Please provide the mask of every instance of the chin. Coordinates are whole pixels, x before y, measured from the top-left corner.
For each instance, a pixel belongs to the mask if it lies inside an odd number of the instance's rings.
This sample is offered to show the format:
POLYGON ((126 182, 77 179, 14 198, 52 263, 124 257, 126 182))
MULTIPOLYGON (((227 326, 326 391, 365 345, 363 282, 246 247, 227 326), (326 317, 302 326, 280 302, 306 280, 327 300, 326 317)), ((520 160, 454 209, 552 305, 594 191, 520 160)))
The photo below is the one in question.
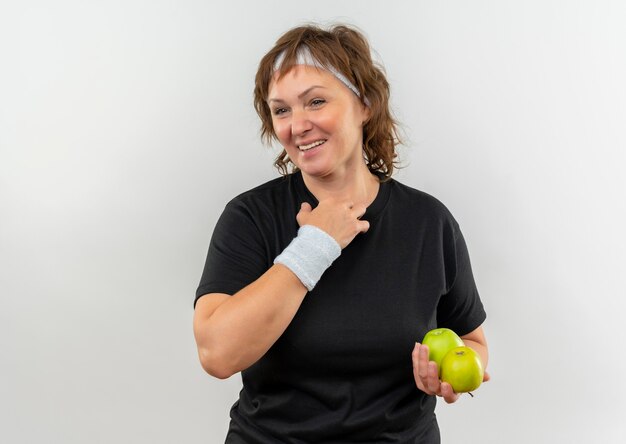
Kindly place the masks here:
POLYGON ((311 176, 323 176, 329 173, 329 169, 327 166, 322 165, 318 162, 312 163, 308 163, 304 163, 296 164, 299 170, 304 174, 311 176))
POLYGON ((312 176, 326 176, 332 173, 336 169, 336 165, 334 165, 330 162, 324 161, 320 161, 323 159, 318 159, 319 161, 301 164, 299 167, 302 172, 312 176))
POLYGON ((300 168, 302 174, 312 177, 315 177, 320 178, 328 175, 328 173, 326 170, 322 170, 315 168, 316 169, 310 168, 300 168))

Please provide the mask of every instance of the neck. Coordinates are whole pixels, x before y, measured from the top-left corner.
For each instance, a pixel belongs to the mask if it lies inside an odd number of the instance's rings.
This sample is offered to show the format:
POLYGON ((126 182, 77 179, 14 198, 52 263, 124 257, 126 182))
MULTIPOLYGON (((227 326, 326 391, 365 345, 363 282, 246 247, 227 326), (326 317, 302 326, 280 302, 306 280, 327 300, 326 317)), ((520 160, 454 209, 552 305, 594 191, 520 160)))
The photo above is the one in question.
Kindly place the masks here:
POLYGON ((316 177, 303 174, 303 179, 310 192, 320 201, 331 198, 341 200, 348 200, 356 204, 364 204, 368 206, 373 202, 377 195, 380 183, 378 177, 370 172, 364 162, 361 167, 353 171, 345 171, 341 176, 335 175, 328 177, 316 177))

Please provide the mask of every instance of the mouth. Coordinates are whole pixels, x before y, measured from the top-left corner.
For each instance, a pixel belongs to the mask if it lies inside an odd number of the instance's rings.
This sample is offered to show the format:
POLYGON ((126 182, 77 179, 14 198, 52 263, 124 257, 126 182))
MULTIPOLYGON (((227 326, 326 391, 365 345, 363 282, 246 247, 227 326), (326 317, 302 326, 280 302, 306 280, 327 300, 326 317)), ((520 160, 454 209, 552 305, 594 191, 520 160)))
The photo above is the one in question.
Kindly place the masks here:
POLYGON ((304 152, 312 149, 325 143, 326 141, 325 139, 321 139, 305 145, 298 145, 299 150, 304 152))

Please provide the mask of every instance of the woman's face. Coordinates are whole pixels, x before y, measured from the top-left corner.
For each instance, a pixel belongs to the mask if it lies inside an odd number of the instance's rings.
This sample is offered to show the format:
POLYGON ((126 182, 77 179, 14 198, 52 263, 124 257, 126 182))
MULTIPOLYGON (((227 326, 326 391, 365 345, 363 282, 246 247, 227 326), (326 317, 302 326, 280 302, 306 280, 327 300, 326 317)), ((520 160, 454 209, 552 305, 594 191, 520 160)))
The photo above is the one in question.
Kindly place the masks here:
POLYGON ((272 115, 273 128, 278 139, 285 149, 292 162, 306 175, 318 177, 341 177, 343 173, 356 171, 364 161, 362 151, 363 124, 369 116, 369 109, 360 102, 359 98, 332 74, 324 70, 304 65, 294 66, 280 81, 276 75, 270 85, 268 97, 268 102, 272 115))

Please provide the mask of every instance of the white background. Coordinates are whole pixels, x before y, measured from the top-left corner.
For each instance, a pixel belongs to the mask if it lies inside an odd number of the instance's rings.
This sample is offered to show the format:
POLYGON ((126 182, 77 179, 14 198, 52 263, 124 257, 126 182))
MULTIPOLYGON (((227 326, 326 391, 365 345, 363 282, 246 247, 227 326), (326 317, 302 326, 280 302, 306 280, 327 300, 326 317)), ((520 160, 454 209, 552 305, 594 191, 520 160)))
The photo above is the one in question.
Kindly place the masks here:
POLYGON ((214 224, 225 203, 237 194, 276 176, 271 164, 276 151, 261 145, 252 102, 253 79, 259 59, 285 30, 307 21, 352 23, 364 30, 385 66, 392 86, 392 103, 408 140, 400 155, 405 166, 396 179, 435 195, 449 207, 463 228, 488 317, 485 327, 490 343, 492 381, 455 405, 437 405, 444 443, 626 443, 624 316, 625 221, 626 5, 619 0, 365 1, 247 1, 211 2, 196 0, 6 1, 0 5, 0 443, 223 443, 230 407, 239 392, 239 375, 222 382, 202 373, 192 335, 192 302, 214 224))

